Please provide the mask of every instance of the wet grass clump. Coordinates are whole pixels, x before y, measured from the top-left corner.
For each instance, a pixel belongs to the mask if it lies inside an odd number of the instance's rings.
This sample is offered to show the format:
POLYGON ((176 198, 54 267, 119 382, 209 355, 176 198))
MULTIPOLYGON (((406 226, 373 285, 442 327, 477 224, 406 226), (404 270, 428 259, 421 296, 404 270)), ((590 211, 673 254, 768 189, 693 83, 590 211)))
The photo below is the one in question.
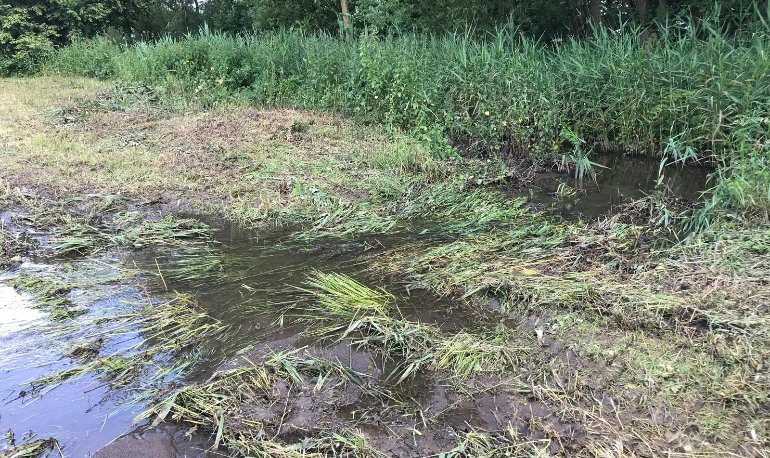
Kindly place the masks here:
POLYGON ((35 307, 48 311, 52 320, 63 320, 73 318, 84 314, 87 310, 82 307, 76 306, 68 296, 72 289, 71 287, 52 279, 26 274, 24 274, 8 282, 16 289, 30 294, 35 298, 35 307))
MULTIPOLYGON (((200 368, 199 364, 220 358, 227 343, 228 329, 226 325, 208 315, 190 297, 179 295, 172 299, 150 304, 134 312, 97 318, 92 324, 94 331, 84 337, 85 342, 72 348, 68 354, 74 360, 71 368, 33 380, 29 383, 34 393, 41 394, 56 388, 70 379, 89 375, 97 377, 114 388, 123 388, 137 383, 141 384, 140 397, 149 398, 155 394, 154 390, 200 368), (107 340, 121 337, 134 342, 129 346, 115 348, 109 347, 107 340)), ((229 344, 237 346, 237 341, 229 344)))
POLYGON ((330 431, 329 417, 321 416, 331 408, 332 393, 339 395, 341 387, 351 383, 365 388, 365 374, 359 374, 340 364, 316 358, 300 349, 291 351, 269 355, 264 363, 247 365, 240 368, 215 373, 208 382, 184 387, 165 397, 139 417, 153 420, 153 424, 171 420, 212 432, 215 450, 222 445, 229 456, 282 457, 288 458, 301 457, 344 456, 367 458, 384 456, 368 445, 365 437, 356 432, 330 431), (297 425, 303 421, 294 417, 297 399, 310 399, 321 412, 317 418, 317 423, 297 425), (297 434, 304 436, 300 442, 285 442, 297 434))
POLYGON ((0 227, 0 269, 14 266, 20 264, 23 256, 31 252, 37 247, 37 243, 26 234, 18 232, 13 232, 0 227))
POLYGON ((460 381, 485 372, 498 374, 515 365, 528 349, 510 345, 504 336, 493 337, 474 335, 464 332, 451 335, 446 335, 433 325, 405 320, 393 302, 394 296, 383 290, 374 290, 343 274, 315 272, 310 278, 307 285, 313 297, 310 303, 301 302, 287 312, 304 322, 317 324, 321 327, 310 326, 307 334, 319 337, 332 338, 339 342, 349 340, 355 345, 371 349, 385 357, 397 361, 397 368, 390 377, 399 383, 413 376, 422 369, 440 371, 447 370, 460 381), (312 313, 302 313, 309 309, 312 313))
POLYGON ((374 290, 362 285, 346 275, 334 273, 315 272, 306 285, 313 289, 304 290, 315 295, 317 307, 309 311, 321 313, 344 320, 353 320, 365 316, 374 316, 385 317, 392 307, 395 297, 390 293, 384 290, 374 290))
POLYGON ((25 440, 20 444, 16 444, 16 439, 10 431, 6 439, 6 449, 0 451, 0 458, 40 458, 50 456, 56 451, 59 456, 63 456, 58 442, 55 438, 40 439, 30 438, 25 440))
POLYGON ((120 228, 117 235, 113 236, 113 243, 139 248, 147 246, 172 245, 183 241, 196 240, 205 240, 210 238, 215 231, 212 227, 195 219, 187 218, 178 218, 171 216, 167 216, 161 219, 153 221, 144 221, 134 227, 120 228))

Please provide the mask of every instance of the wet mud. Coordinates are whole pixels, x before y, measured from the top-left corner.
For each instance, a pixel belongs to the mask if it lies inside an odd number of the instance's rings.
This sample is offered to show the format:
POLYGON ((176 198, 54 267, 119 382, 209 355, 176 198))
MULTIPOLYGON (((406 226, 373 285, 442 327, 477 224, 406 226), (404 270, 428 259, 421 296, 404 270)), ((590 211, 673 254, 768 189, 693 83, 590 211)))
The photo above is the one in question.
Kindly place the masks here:
MULTIPOLYGON (((4 350, 0 360, 1 429, 11 429, 18 438, 31 430, 39 437, 56 437, 65 456, 125 457, 207 457, 216 441, 210 431, 168 421, 156 425, 148 420, 134 422, 153 400, 136 398, 131 391, 142 385, 141 373, 136 384, 115 387, 102 377, 87 374, 38 391, 29 382, 95 360, 142 341, 141 331, 130 327, 120 334, 100 333, 100 318, 136 310, 171 294, 188 294, 207 316, 222 326, 227 332, 190 350, 203 355, 181 375, 163 380, 156 394, 167 394, 186 385, 208 383, 229 371, 262 365, 277 353, 293 352, 345 368, 350 378, 332 376, 319 391, 312 376, 293 379, 278 373, 223 421, 230 432, 247 431, 260 424, 265 437, 285 443, 302 443, 306 438, 353 428, 364 433, 370 445, 389 456, 415 457, 437 455, 455 448, 461 435, 483 431, 505 443, 512 435, 527 444, 539 444, 549 453, 568 455, 584 448, 589 431, 577 415, 567 415, 532 385, 533 378, 555 387, 579 373, 603 373, 588 383, 585 391, 598 394, 604 385, 612 383, 613 370, 576 353, 556 337, 542 334, 541 317, 507 317, 500 310, 502 299, 491 297, 481 313, 473 304, 458 297, 440 297, 426 290, 413 289, 402 279, 370 269, 369 260, 405 244, 438 244, 454 237, 430 225, 385 235, 343 239, 324 239, 314 245, 296 238, 294 231, 255 232, 216 222, 219 230, 211 241, 170 246, 148 246, 141 249, 110 249, 99 256, 73 260, 31 257, 0 275, 0 340, 4 350), (347 339, 341 342, 306 336, 307 326, 286 315, 286 306, 307 300, 307 293, 300 288, 314 271, 343 273, 363 283, 386 289, 395 295, 397 308, 404 320, 432 325, 444 333, 489 330, 505 322, 523 347, 521 366, 510 373, 478 377, 459 387, 444 372, 424 370, 397 382, 400 362, 347 339), (61 330, 51 325, 40 298, 11 285, 22 276, 51 278, 70 286, 62 294, 85 313, 69 320, 61 330), (548 374, 539 374, 544 366, 557 367, 548 374)), ((538 176, 526 193, 535 206, 548 206, 565 217, 596 217, 656 189, 658 165, 620 158, 600 171, 595 181, 569 182, 561 186, 553 176, 538 176)), ((697 171, 676 173, 662 182, 668 191, 684 199, 693 199, 705 187, 705 174, 697 171)), ((576 410, 591 410, 592 400, 574 399, 576 410)), ((602 420, 622 428, 623 417, 602 415, 602 420)), ((599 396, 601 406, 613 413, 613 400, 599 396)), ((10 222, 13 215, 2 213, 10 222)))

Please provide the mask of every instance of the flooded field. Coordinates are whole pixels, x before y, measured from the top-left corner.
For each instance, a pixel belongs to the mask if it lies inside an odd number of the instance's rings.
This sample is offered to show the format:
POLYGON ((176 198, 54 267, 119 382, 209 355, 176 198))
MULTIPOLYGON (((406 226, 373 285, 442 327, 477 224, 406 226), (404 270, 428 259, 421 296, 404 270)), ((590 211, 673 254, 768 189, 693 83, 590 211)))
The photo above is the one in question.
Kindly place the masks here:
POLYGON ((55 102, 70 107, 51 116, 22 90, 16 95, 21 114, 0 114, 3 153, 0 174, 0 408, 0 457, 346 457, 545 457, 766 456, 770 446, 770 336, 768 322, 770 236, 764 227, 708 226, 695 235, 684 230, 710 184, 701 166, 660 168, 660 159, 616 155, 594 157, 596 176, 575 177, 530 164, 521 168, 487 158, 464 158, 437 164, 418 144, 348 125, 336 118, 289 110, 271 111, 242 108, 205 112, 176 111, 143 104, 146 90, 93 96, 95 82, 44 81, 54 94, 86 93, 86 101, 55 102))
MULTIPOLYGON (((127 455, 136 448, 151 450, 157 456, 174 456, 183 448, 187 456, 205 456, 211 440, 199 432, 191 443, 177 427, 144 433, 148 420, 135 421, 149 406, 150 397, 193 382, 206 382, 216 371, 265 360, 279 352, 325 358, 382 387, 385 397, 345 399, 350 393, 337 393, 323 399, 308 398, 305 404, 286 401, 298 419, 281 417, 285 430, 321 427, 316 422, 365 426, 372 438, 392 448, 393 453, 434 453, 452 445, 435 437, 424 443, 415 436, 412 448, 386 440, 394 427, 407 428, 401 420, 388 425, 378 409, 413 409, 440 416, 431 429, 475 427, 496 430, 504 426, 503 418, 513 402, 533 411, 529 415, 552 416, 543 406, 477 393, 474 401, 455 399, 430 371, 412 374, 406 380, 399 380, 405 370, 403 358, 368 350, 365 345, 308 335, 301 304, 307 301, 306 283, 313 272, 333 272, 392 292, 401 321, 434 327, 440 332, 486 331, 495 327, 494 314, 486 319, 457 299, 440 297, 422 288, 411 289, 405 280, 383 275, 367 265, 380 254, 396 250, 406 243, 428 247, 453 240, 457 235, 443 231, 437 223, 394 230, 394 234, 350 239, 322 239, 314 243, 302 242, 291 229, 277 232, 250 231, 222 223, 212 240, 173 247, 150 247, 139 250, 112 250, 107 256, 73 261, 55 258, 34 258, 0 277, 0 335, 4 350, 1 361, 3 405, 0 428, 12 432, 14 437, 56 438, 56 452, 69 456, 88 456, 109 445, 99 456, 127 455), (195 348, 182 348, 188 365, 177 369, 167 360, 181 355, 152 355, 150 363, 172 372, 159 378, 156 371, 143 369, 117 385, 102 367, 56 378, 85 363, 102 358, 133 358, 142 347, 154 344, 144 340, 141 312, 145 306, 169 301, 175 294, 191 297, 188 304, 218 326, 213 339, 201 341, 195 348), (69 285, 63 293, 69 308, 84 311, 75 318, 51 326, 50 316, 42 310, 34 293, 10 286, 28 277, 69 285), (122 320, 121 327, 110 326, 110 319, 122 320), (329 404, 342 404, 332 414, 329 404), (313 410, 323 410, 325 419, 313 410)), ((627 171, 601 170, 596 181, 584 185, 580 194, 568 208, 556 196, 555 179, 540 178, 531 202, 590 217, 609 212, 625 198, 636 198, 653 190, 655 180, 629 181, 627 171)), ((649 162, 630 160, 619 165, 636 168, 649 162)), ((491 297, 489 307, 499 307, 499 300, 491 297)))

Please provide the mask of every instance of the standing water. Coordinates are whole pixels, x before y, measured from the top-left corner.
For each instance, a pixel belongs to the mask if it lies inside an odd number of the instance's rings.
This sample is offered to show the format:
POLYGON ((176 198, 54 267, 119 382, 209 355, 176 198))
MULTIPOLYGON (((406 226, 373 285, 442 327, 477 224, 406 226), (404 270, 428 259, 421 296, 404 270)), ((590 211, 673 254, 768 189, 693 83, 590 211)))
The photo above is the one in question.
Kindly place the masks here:
MULTIPOLYGON (((432 244, 449 236, 429 229, 348 240, 331 240, 311 245, 293 240, 290 233, 258 234, 225 227, 214 242, 127 252, 119 251, 98 259, 71 261, 46 259, 44 264, 27 264, 0 276, 0 424, 0 429, 11 432, 17 443, 31 437, 56 439, 59 443, 53 453, 71 457, 90 456, 126 456, 138 451, 158 457, 205 456, 206 440, 191 443, 176 430, 140 437, 130 433, 148 422, 135 423, 136 417, 148 407, 149 398, 137 398, 138 388, 151 384, 158 393, 208 377, 240 353, 256 345, 261 351, 324 347, 322 343, 301 338, 302 326, 278 326, 285 306, 299 301, 304 293, 299 289, 313 271, 344 273, 372 286, 382 286, 397 294, 397 304, 405 319, 431 324, 444 331, 456 331, 482 325, 483 318, 449 300, 421 291, 409 291, 404 284, 372 275, 361 262, 363 252, 372 255, 410 243, 432 244), (161 379, 151 379, 142 371, 135 383, 115 386, 106 378, 89 372, 71 375, 84 364, 148 344, 140 326, 109 327, 111 320, 157 306, 178 293, 189 294, 204 312, 228 331, 191 349, 200 357, 190 367, 161 379), (14 279, 25 276, 48 278, 70 286, 65 298, 85 314, 71 319, 53 322, 37 295, 24 293, 11 286, 14 279), (96 343, 86 353, 72 351, 96 343), (46 384, 30 383, 45 378, 46 384)), ((654 192, 658 183, 658 161, 614 155, 604 158, 595 180, 564 180, 564 175, 542 175, 526 193, 535 205, 553 207, 565 217, 596 217, 629 200, 654 192)), ((667 170, 659 184, 676 197, 692 199, 705 187, 706 170, 696 168, 667 170)), ((358 364, 364 370, 386 371, 382 363, 347 348, 351 364, 358 364)), ((430 397, 437 385, 418 380, 404 388, 412 396, 430 397)), ((456 421, 460 426, 484 413, 462 408, 455 417, 447 414, 445 421, 456 421)), ((181 355, 156 355, 150 365, 163 365, 181 355)))
MULTIPOLYGON (((29 438, 55 438, 65 457, 91 456, 110 443, 116 442, 97 456, 117 456, 132 449, 146 449, 154 454, 164 449, 172 457, 183 447, 187 457, 196 449, 180 443, 180 434, 172 431, 161 438, 137 439, 130 433, 146 422, 135 423, 136 417, 148 407, 148 399, 137 399, 135 390, 139 385, 157 383, 148 379, 123 387, 111 386, 110 381, 91 373, 58 380, 55 375, 65 373, 93 360, 122 352, 142 343, 144 337, 139 329, 129 327, 115 334, 108 324, 113 317, 137 312, 149 303, 160 303, 177 293, 190 294, 207 315, 226 326, 228 331, 221 340, 206 342, 193 350, 204 357, 180 377, 163 380, 169 386, 178 386, 186 381, 203 380, 239 351, 257 343, 290 342, 290 347, 299 348, 307 344, 296 340, 301 329, 288 327, 277 331, 274 325, 282 308, 302 295, 298 289, 313 270, 349 273, 361 279, 365 268, 357 261, 362 252, 375 252, 421 238, 428 244, 432 235, 428 232, 403 234, 324 243, 312 246, 290 240, 287 233, 264 235, 224 228, 215 243, 111 253, 111 257, 70 262, 46 259, 47 264, 28 264, 0 278, 0 340, 3 350, 0 360, 0 430, 12 431, 17 443, 29 438), (21 276, 40 276, 75 285, 65 297, 87 313, 71 320, 52 321, 33 295, 21 292, 8 284, 21 276), (86 359, 73 353, 73 349, 96 340, 100 343, 86 359), (52 376, 51 386, 39 386, 30 382, 52 376)), ((461 326, 462 316, 451 320, 450 304, 423 292, 406 292, 401 285, 389 284, 389 289, 398 290, 411 299, 402 301, 404 312, 419 320, 442 319, 447 326, 461 326)), ((205 445, 197 443, 197 455, 204 456, 205 445)))
POLYGON ((610 212, 629 201, 646 197, 658 190, 676 198, 687 200, 698 200, 707 186, 709 168, 701 166, 688 166, 683 168, 671 165, 664 168, 660 177, 660 163, 658 159, 645 156, 634 156, 618 154, 604 154, 591 158, 598 164, 595 168, 596 176, 579 178, 553 172, 543 173, 535 176, 532 184, 522 191, 515 193, 528 198, 537 207, 550 208, 567 219, 595 219, 610 212))

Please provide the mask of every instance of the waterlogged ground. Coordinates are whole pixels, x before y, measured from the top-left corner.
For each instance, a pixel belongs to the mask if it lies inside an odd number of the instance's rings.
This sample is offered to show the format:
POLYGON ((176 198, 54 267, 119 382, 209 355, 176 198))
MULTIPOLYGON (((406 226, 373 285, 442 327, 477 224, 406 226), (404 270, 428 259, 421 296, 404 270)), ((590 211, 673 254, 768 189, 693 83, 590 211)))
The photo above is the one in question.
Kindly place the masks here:
POLYGON ((653 158, 606 153, 597 155, 591 160, 595 161, 597 172, 595 177, 585 177, 581 179, 553 171, 533 173, 524 186, 519 185, 513 189, 513 195, 526 197, 533 205, 552 210, 569 220, 582 219, 596 219, 614 210, 619 210, 630 201, 644 198, 654 193, 660 179, 660 189, 675 197, 690 200, 697 200, 703 191, 709 188, 708 178, 709 168, 701 166, 678 167, 670 164, 662 169, 660 161, 653 158), (663 170, 662 180, 660 174, 663 170))
MULTIPOLYGON (((362 255, 373 255, 419 239, 427 244, 442 239, 429 228, 386 236, 316 243, 295 240, 291 231, 268 233, 222 227, 213 239, 169 247, 150 247, 140 250, 111 250, 110 255, 74 260, 59 257, 35 258, 12 268, 2 276, 3 321, 0 336, 6 351, 2 360, 3 428, 17 438, 54 438, 65 456, 89 456, 125 434, 132 433, 100 452, 104 456, 132 451, 135 447, 152 454, 183 450, 189 456, 203 456, 210 443, 197 434, 192 445, 180 438, 179 428, 165 429, 160 433, 133 433, 148 423, 135 419, 152 404, 143 389, 163 392, 192 381, 205 381, 220 367, 239 367, 279 351, 312 352, 351 366, 362 377, 397 369, 375 359, 376 354, 303 335, 306 326, 282 316, 287 305, 305 301, 307 294, 301 290, 312 271, 330 271, 370 280, 362 255), (163 303, 184 293, 195 300, 184 304, 217 325, 215 337, 183 351, 195 354, 190 366, 180 369, 178 376, 159 380, 153 370, 96 365, 81 373, 67 374, 95 361, 117 364, 117 358, 135 358, 137 346, 153 346, 144 340, 144 306, 163 303), (59 295, 78 316, 52 322, 47 301, 59 295), (46 286, 24 284, 31 279, 61 286, 61 291, 40 293, 46 286)), ((399 293, 399 305, 404 318, 454 330, 479 325, 469 322, 470 311, 452 310, 457 305, 421 290, 407 291, 404 284, 390 282, 388 288, 399 293)), ((317 427, 317 412, 325 403, 340 401, 332 397, 295 408, 300 420, 285 419, 285 430, 317 427)), ((153 363, 173 369, 174 363, 158 358, 153 363)), ((339 426, 350 419, 352 412, 338 418, 339 426)), ((377 407, 363 401, 358 408, 365 410, 377 407)))
MULTIPOLYGON (((126 376, 127 382, 115 383, 115 374, 101 367, 70 377, 66 372, 102 358, 133 354, 135 345, 143 345, 142 309, 150 303, 163 303, 178 294, 190 294, 196 301, 187 305, 223 327, 216 340, 207 340, 191 351, 202 354, 182 377, 163 380, 161 387, 205 379, 239 351, 260 343, 260 353, 269 353, 268 349, 303 349, 316 339, 299 342, 301 327, 275 327, 284 305, 298 300, 304 295, 291 285, 302 286, 313 269, 360 274, 360 253, 398 246, 408 235, 314 245, 286 240, 290 232, 266 235, 223 228, 210 243, 192 243, 181 246, 113 251, 110 255, 86 259, 36 258, 22 263, 0 277, 0 298, 3 304, 0 331, 4 351, 0 363, 3 405, 2 428, 17 437, 55 438, 64 456, 89 456, 137 427, 136 417, 151 405, 138 388, 148 388, 157 381, 152 370, 126 376), (39 296, 41 285, 21 286, 26 278, 65 286, 59 293, 70 311, 78 310, 78 317, 53 322, 48 312, 51 296, 39 296), (124 326, 112 326, 111 320, 125 320, 124 326)), ((102 453, 106 456, 124 449, 129 453, 134 447, 160 454, 153 446, 203 457, 210 443, 198 436, 192 446, 179 438, 178 428, 168 429, 133 442, 123 439, 102 453)), ((436 311, 447 312, 451 305, 424 294, 415 294, 418 305, 404 292, 405 308, 416 319, 435 319, 436 311)))
MULTIPOLYGON (((133 417, 141 411, 141 406, 120 402, 130 394, 113 393, 105 383, 89 375, 69 382, 41 396, 29 382, 67 369, 79 363, 78 359, 66 356, 90 334, 99 331, 89 324, 96 317, 125 310, 128 302, 141 300, 141 293, 136 287, 119 284, 120 274, 105 266, 85 261, 71 264, 38 264, 26 263, 13 271, 4 274, 0 280, 3 322, 0 329, 3 353, 0 357, 0 395, 3 405, 0 426, 20 442, 31 432, 42 438, 55 437, 69 456, 86 456, 132 428, 133 417), (53 323, 35 295, 10 286, 14 280, 23 277, 64 279, 72 275, 82 277, 75 280, 84 286, 69 293, 73 307, 88 307, 88 312, 75 319, 53 323), (101 274, 101 280, 93 282, 101 274)), ((107 350, 131 343, 136 336, 105 336, 102 347, 107 350)))
POLYGON ((734 215, 679 244, 680 214, 695 211, 708 169, 666 167, 660 181, 658 160, 597 155, 597 177, 577 180, 555 170, 481 157, 436 162, 415 142, 318 114, 230 106, 200 107, 193 98, 164 99, 150 87, 109 87, 93 80, 0 80, 5 111, 0 114, 0 341, 0 429, 9 430, 0 456, 356 456, 603 456, 770 456, 770 310, 770 235, 763 225, 734 215))

